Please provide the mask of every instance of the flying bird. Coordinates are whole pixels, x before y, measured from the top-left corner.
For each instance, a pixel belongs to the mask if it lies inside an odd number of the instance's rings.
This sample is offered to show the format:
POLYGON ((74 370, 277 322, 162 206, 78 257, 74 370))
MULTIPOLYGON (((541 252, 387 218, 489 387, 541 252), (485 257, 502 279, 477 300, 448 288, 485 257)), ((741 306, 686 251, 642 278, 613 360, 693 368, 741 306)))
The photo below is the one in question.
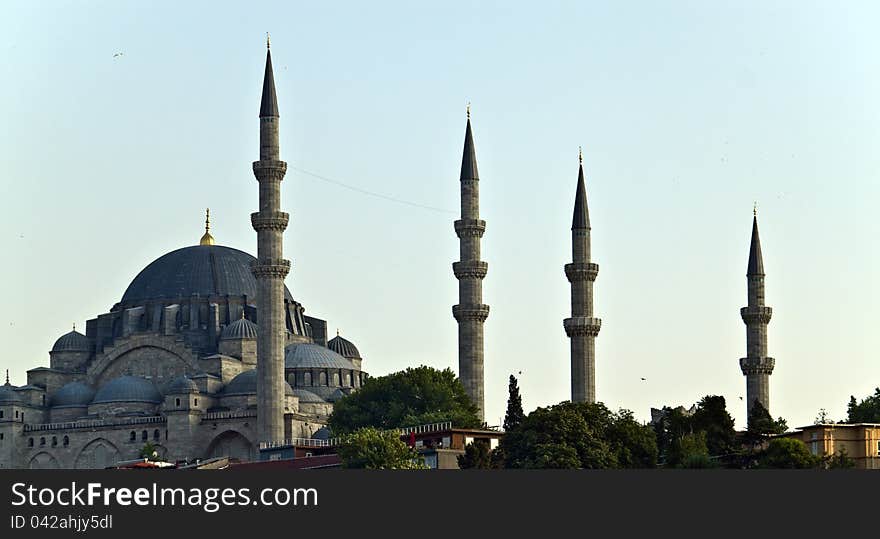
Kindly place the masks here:
POLYGON ((642 381, 646 381, 646 378, 642 377, 640 378, 642 381))
POLYGON ((118 52, 113 55, 113 58, 116 58, 122 56, 123 54, 122 52, 118 52))

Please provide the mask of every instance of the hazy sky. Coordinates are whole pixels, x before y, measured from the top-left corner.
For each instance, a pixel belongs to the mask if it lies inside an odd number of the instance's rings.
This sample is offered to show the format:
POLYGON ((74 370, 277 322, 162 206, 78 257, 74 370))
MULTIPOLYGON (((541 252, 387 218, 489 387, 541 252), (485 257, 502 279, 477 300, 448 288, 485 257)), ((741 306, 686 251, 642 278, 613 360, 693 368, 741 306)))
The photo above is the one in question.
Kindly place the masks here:
POLYGON ((562 268, 570 259, 570 226, 577 171, 577 147, 583 145, 595 261, 601 266, 595 289, 595 311, 604 321, 597 343, 597 398, 647 421, 651 406, 691 404, 706 394, 723 394, 740 428, 745 423, 745 382, 737 362, 745 353, 745 328, 738 309, 746 304, 746 268, 753 201, 757 201, 771 320, 768 351, 777 361, 771 380, 771 411, 798 427, 812 422, 820 407, 842 419, 849 395, 865 396, 880 384, 877 219, 880 126, 877 2, 400 2, 193 3, 191 2, 4 2, 0 19, 0 224, 3 366, 10 368, 13 384, 25 384, 27 369, 46 365, 55 338, 112 307, 141 268, 168 251, 196 243, 203 232, 204 208, 210 205, 217 242, 256 253, 256 236, 248 221, 259 196, 250 163, 258 157, 258 112, 266 34, 270 30, 281 119, 281 151, 290 168, 283 186, 283 209, 292 214, 283 249, 294 265, 286 283, 305 308, 358 345, 367 371, 374 376, 421 364, 457 368, 456 324, 450 312, 458 293, 450 264, 459 256, 455 232, 466 102, 470 102, 481 181, 481 215, 487 222, 482 258, 490 264, 483 299, 492 307, 485 329, 487 421, 500 423, 506 404, 508 374, 518 372, 526 411, 569 398, 569 344, 561 320, 569 315, 569 286, 562 268), (437 211, 384 200, 322 180, 304 171, 376 193, 443 210, 437 211))

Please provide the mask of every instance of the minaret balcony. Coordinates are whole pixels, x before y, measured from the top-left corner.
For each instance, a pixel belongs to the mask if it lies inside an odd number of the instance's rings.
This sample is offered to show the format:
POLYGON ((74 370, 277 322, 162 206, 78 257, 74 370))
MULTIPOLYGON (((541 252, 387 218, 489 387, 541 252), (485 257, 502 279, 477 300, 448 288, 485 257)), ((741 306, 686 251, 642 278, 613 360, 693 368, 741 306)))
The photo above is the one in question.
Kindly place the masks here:
POLYGON ((251 219, 252 225, 255 231, 259 232, 263 230, 273 230, 281 232, 287 228, 289 220, 289 214, 284 212, 256 212, 251 214, 251 219))
POLYGON ((453 317, 459 322, 466 320, 475 320, 483 323, 487 318, 489 314, 489 306, 484 304, 471 304, 463 305, 459 304, 452 307, 453 317))
POLYGON ((454 225, 456 233, 459 238, 472 237, 482 238, 486 228, 486 223, 484 220, 474 219, 462 219, 454 221, 454 225))
POLYGON ((745 307, 741 308, 741 316, 745 324, 748 325, 755 322, 765 324, 769 323, 772 316, 772 308, 764 306, 753 306, 749 307, 745 307))
POLYGON ((569 282, 582 281, 595 281, 599 270, 598 264, 592 263, 586 263, 577 262, 573 263, 565 264, 565 273, 569 281, 569 282))
POLYGON ((585 336, 596 337, 601 329, 601 319, 589 317, 582 317, 575 317, 564 319, 563 323, 566 332, 569 337, 580 336, 585 336))
POLYGON ((287 163, 280 160, 260 160, 253 162, 253 171, 258 181, 271 180, 281 181, 286 173, 287 167, 287 163))
POLYGON ((271 277, 283 279, 290 272, 291 264, 289 260, 281 259, 276 259, 262 258, 251 262, 251 271, 255 278, 267 277, 271 277))
POLYGON ((457 279, 483 279, 487 275, 488 265, 485 261, 460 261, 452 264, 454 274, 457 279))
POLYGON ((744 375, 750 375, 763 374, 768 375, 772 374, 775 364, 775 359, 770 357, 758 358, 751 358, 748 357, 740 359, 740 366, 744 375))

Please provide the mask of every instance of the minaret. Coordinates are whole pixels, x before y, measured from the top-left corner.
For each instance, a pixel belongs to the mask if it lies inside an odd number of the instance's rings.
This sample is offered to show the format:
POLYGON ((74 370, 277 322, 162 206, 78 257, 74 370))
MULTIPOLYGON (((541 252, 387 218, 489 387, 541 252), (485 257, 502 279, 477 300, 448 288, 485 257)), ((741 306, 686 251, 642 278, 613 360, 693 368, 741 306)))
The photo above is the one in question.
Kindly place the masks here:
POLYGON ((482 281, 487 274, 488 264, 480 260, 480 241, 485 231, 486 223, 479 219, 479 180, 470 120, 470 106, 467 110, 467 121, 460 178, 461 190, 461 219, 454 222, 455 232, 460 240, 460 261, 453 263, 454 276, 459 280, 459 304, 452 307, 453 315, 458 323, 459 367, 459 377, 468 395, 478 408, 480 418, 484 420, 484 356, 483 325, 489 314, 489 306, 482 303, 482 281))
POLYGON ((278 442, 284 440, 284 348, 286 340, 286 321, 284 311, 284 279, 290 269, 290 261, 282 258, 282 238, 290 215, 280 211, 280 186, 286 172, 287 164, 279 158, 279 117, 268 36, 267 37, 267 53, 259 118, 260 126, 260 160, 253 163, 254 174, 259 184, 259 212, 251 214, 252 227, 257 231, 257 260, 252 263, 252 271, 257 281, 257 417, 258 442, 278 442))
POLYGON ((571 355, 571 402, 596 402, 595 383, 595 339, 600 330, 601 320, 593 317, 593 285, 598 273, 598 265, 591 262, 590 237, 591 232, 582 160, 582 154, 579 149, 579 169, 572 225, 572 263, 565 265, 565 273, 571 285, 571 317, 564 320, 564 328, 570 339, 571 355))
POLYGON ((766 410, 770 411, 769 386, 769 378, 775 366, 775 360, 767 356, 767 327, 772 315, 772 308, 765 306, 765 276, 755 208, 753 212, 753 223, 747 272, 748 294, 748 306, 741 309, 741 316, 747 328, 747 357, 740 359, 740 365, 747 382, 747 417, 751 416, 755 401, 760 402, 766 410))

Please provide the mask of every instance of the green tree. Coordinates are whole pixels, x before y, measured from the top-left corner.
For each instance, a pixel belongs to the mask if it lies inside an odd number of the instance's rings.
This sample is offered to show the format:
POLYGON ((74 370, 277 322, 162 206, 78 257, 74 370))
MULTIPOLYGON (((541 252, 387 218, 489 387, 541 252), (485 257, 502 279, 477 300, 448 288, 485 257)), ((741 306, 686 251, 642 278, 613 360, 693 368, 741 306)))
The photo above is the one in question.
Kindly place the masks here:
POLYGON ((506 433, 501 443, 506 468, 642 468, 655 466, 657 456, 656 440, 650 428, 637 424, 628 410, 613 414, 601 403, 576 403, 564 402, 557 405, 538 409, 529 414, 518 427, 506 433))
POLYGON ((851 396, 847 409, 847 423, 880 423, 880 388, 875 388, 874 394, 867 397, 859 402, 857 402, 855 397, 851 396))
POLYGON ((159 461, 159 456, 158 452, 153 443, 148 441, 141 449, 139 453, 141 458, 147 459, 150 461, 159 461))
POLYGON ((454 373, 448 368, 442 371, 424 366, 382 376, 368 378, 361 389, 337 401, 328 422, 330 430, 341 435, 366 427, 389 429, 450 420, 458 428, 475 428, 481 426, 477 408, 471 401, 454 373))
POLYGON ((692 417, 692 427, 695 432, 705 432, 705 438, 708 455, 717 456, 723 456, 729 454, 735 450, 736 433, 733 419, 726 409, 726 402, 723 396, 713 395, 708 395, 700 400, 692 417))
POLYGON ((754 457, 758 468, 775 468, 794 469, 815 468, 820 466, 822 461, 821 457, 812 455, 806 445, 800 440, 789 438, 775 438, 770 440, 766 448, 758 452, 754 457))
POLYGON ((832 455, 826 455, 824 459, 824 466, 828 469, 847 469, 854 468, 856 464, 854 460, 848 456, 848 453, 845 448, 841 448, 839 451, 832 455))
POLYGON ((746 442, 755 445, 765 440, 768 436, 782 434, 787 431, 787 422, 782 418, 774 420, 767 409, 759 402, 756 400, 748 417, 748 425, 745 437, 746 442))
POLYGON ((498 467, 496 459, 493 459, 493 453, 488 442, 483 440, 476 440, 465 446, 465 453, 457 457, 459 468, 464 469, 486 469, 498 467))
POLYGON ((509 395, 506 412, 503 424, 504 431, 508 431, 512 430, 521 424, 525 417, 522 406, 522 402, 517 379, 511 374, 509 378, 509 395))
POLYGON ((366 427, 343 436, 340 445, 336 448, 344 468, 379 469, 426 469, 421 456, 404 442, 397 431, 389 430, 381 430, 370 427, 366 427))
POLYGON ((684 435, 678 442, 679 461, 677 466, 681 468, 701 469, 706 468, 714 468, 715 464, 710 457, 710 451, 707 444, 707 432, 702 430, 697 432, 684 435))

